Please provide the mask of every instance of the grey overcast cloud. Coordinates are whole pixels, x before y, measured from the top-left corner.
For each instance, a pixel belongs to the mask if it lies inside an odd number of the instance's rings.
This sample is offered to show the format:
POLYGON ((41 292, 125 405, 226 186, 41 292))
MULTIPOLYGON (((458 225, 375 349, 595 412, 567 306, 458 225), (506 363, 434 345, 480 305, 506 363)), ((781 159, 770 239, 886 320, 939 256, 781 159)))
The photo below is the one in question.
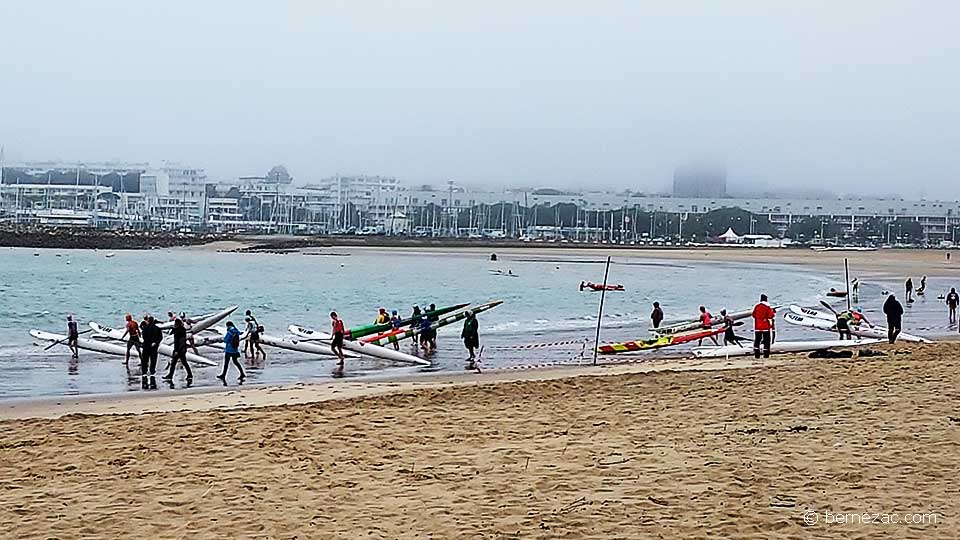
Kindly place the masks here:
POLYGON ((960 99, 958 69, 960 3, 928 1, 737 1, 669 2, 459 1, 145 2, 113 1, 4 1, 0 7, 0 141, 8 160, 173 160, 205 167, 213 180, 261 173, 282 162, 301 183, 337 173, 394 175, 409 183, 434 183, 452 179, 475 186, 530 186, 667 189, 676 166, 701 159, 726 163, 730 185, 770 189, 825 188, 836 192, 958 198, 960 99))

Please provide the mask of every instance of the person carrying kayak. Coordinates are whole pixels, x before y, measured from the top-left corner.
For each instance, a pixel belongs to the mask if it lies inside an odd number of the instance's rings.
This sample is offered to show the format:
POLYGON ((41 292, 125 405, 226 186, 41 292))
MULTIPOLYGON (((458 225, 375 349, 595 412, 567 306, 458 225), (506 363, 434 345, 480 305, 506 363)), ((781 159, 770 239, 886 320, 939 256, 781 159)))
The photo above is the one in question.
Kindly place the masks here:
POLYGON ((238 380, 242 382, 245 378, 245 373, 239 360, 240 356, 240 338, 241 334, 232 321, 226 323, 226 331, 223 341, 225 346, 224 363, 222 371, 216 378, 224 381, 231 362, 237 367, 240 373, 238 380))
POLYGON ((837 315, 837 322, 836 327, 839 334, 839 340, 852 340, 852 336, 850 326, 853 322, 853 314, 851 310, 846 310, 837 315))
POLYGON ((379 325, 386 324, 390 322, 390 316, 385 308, 380 307, 376 318, 374 323, 379 325))
POLYGON ((431 323, 428 317, 425 315, 420 318, 420 344, 423 349, 428 352, 434 351, 436 348, 436 344, 435 339, 436 331, 432 328, 431 323))
POLYGON ((660 306, 659 302, 654 301, 653 304, 653 310, 651 313, 651 319, 653 328, 659 328, 660 325, 664 318, 664 314, 660 306))
POLYGON ((888 339, 890 344, 894 344, 901 330, 902 322, 902 316, 904 312, 903 306, 896 298, 894 294, 890 294, 887 298, 883 305, 883 311, 886 317, 888 328, 888 339))
POLYGON ((724 345, 734 345, 743 347, 739 339, 736 335, 734 329, 735 322, 733 318, 728 315, 727 311, 724 309, 720 311, 723 322, 724 334, 724 345))
POLYGON ((182 363, 187 375, 186 379, 188 386, 192 380, 192 372, 186 358, 188 344, 186 327, 182 319, 179 318, 175 320, 173 330, 173 354, 169 366, 168 371, 162 379, 172 381, 178 362, 182 363))
MULTIPOLYGON (((410 329, 416 329, 419 325, 422 312, 418 304, 414 304, 410 318, 410 329)), ((411 337, 414 344, 418 344, 420 339, 419 334, 415 334, 411 337)))
POLYGON ((759 303, 755 305, 752 314, 754 321, 755 332, 754 343, 754 355, 756 359, 760 358, 762 353, 764 358, 769 358, 771 345, 771 334, 774 327, 776 314, 775 310, 768 304, 768 299, 766 294, 761 294, 759 303))
MULTIPOLYGON (((402 327, 402 320, 399 316, 397 310, 393 310, 392 315, 390 321, 391 326, 394 331, 399 331, 402 327)), ((395 350, 400 350, 399 341, 393 339, 393 346, 395 350)))
POLYGON ((125 317, 125 331, 121 339, 127 339, 125 362, 125 365, 129 363, 131 349, 136 347, 139 358, 142 354, 139 325, 137 323, 133 318, 131 314, 127 313, 125 317))
POLYGON ((471 311, 467 313, 461 334, 465 346, 469 353, 468 361, 473 361, 475 358, 475 349, 479 348, 478 322, 474 313, 471 311))
POLYGON ((949 321, 951 324, 956 322, 956 317, 958 304, 960 304, 960 297, 954 287, 952 287, 949 293, 946 295, 945 300, 949 310, 949 321))
MULTIPOLYGON (((699 320, 702 328, 709 330, 712 325, 712 316, 707 310, 705 306, 701 305, 699 308, 700 312, 699 320)), ((719 345, 715 336, 710 334, 709 338, 713 341, 714 345, 719 345)), ((698 339, 698 346, 702 345, 703 338, 698 339)))

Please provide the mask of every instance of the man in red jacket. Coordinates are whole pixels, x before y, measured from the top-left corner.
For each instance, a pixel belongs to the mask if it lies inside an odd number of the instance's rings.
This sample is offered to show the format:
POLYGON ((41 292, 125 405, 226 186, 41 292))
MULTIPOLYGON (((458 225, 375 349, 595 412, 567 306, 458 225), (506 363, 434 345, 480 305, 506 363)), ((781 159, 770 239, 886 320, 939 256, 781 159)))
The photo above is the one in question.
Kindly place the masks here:
POLYGON ((761 345, 762 347, 762 353, 764 358, 769 358, 771 343, 771 332, 774 326, 776 316, 775 311, 767 302, 767 296, 764 294, 760 294, 760 301, 754 308, 752 313, 755 328, 754 353, 755 358, 759 359, 761 355, 761 345))

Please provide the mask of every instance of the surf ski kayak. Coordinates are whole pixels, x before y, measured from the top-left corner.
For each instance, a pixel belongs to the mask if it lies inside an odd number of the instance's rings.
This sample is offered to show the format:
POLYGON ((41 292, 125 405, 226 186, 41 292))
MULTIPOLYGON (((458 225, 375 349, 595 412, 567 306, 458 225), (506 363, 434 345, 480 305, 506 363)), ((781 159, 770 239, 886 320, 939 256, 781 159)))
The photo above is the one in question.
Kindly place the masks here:
MULTIPOLYGON (((448 315, 436 321, 431 321, 431 328, 435 330, 462 320, 466 318, 468 312, 472 312, 478 314, 496 307, 503 303, 502 301, 491 301, 454 314, 448 315)), ((418 325, 417 327, 404 330, 399 333, 392 331, 376 336, 369 342, 381 345, 387 343, 395 343, 401 340, 410 338, 421 333, 421 329, 418 325)))
MULTIPOLYGON (((346 330, 345 339, 356 340, 363 337, 388 331, 393 328, 392 323, 388 323, 359 326, 346 330)), ((429 317, 439 317, 448 313, 454 312, 469 306, 468 302, 441 308, 423 313, 429 317)), ((415 321, 410 317, 400 321, 400 326, 408 326, 415 321)))
MULTIPOLYGON (((282 349, 309 354, 336 357, 328 345, 316 342, 295 341, 291 339, 260 333, 260 343, 267 346, 282 349)), ((204 345, 212 346, 220 349, 224 348, 223 337, 226 332, 226 328, 217 326, 209 330, 215 333, 214 335, 204 336, 205 341, 204 345)), ((345 358, 359 358, 360 355, 345 349, 344 354, 345 358)), ((247 337, 246 333, 241 335, 241 341, 245 341, 247 337)))
MULTIPOLYGON (((343 348, 359 354, 392 361, 421 366, 429 366, 430 362, 415 356, 390 349, 387 349, 376 344, 344 340, 343 348)), ((323 346, 329 347, 332 335, 297 325, 290 325, 288 328, 291 333, 303 339, 299 340, 293 340, 294 343, 304 343, 304 340, 317 341, 323 346)))
MULTIPOLYGON (((107 327, 96 322, 90 322, 89 327, 99 336, 116 341, 125 342, 124 336, 125 332, 124 330, 107 327)), ((209 367, 218 365, 218 363, 201 356, 188 352, 186 356, 187 361, 199 366, 209 367)), ((172 345, 168 343, 161 343, 158 348, 158 352, 162 355, 168 357, 172 357, 174 350, 172 345)))
POLYGON ((587 282, 582 285, 581 290, 588 289, 591 291, 599 292, 604 290, 609 291, 624 291, 625 289, 622 284, 607 284, 605 287, 603 284, 599 284, 590 282, 587 282))
POLYGON ((602 354, 614 354, 626 352, 632 352, 656 349, 690 342, 696 340, 707 338, 723 333, 725 329, 721 327, 686 333, 670 335, 644 340, 637 340, 620 343, 609 344, 605 344, 598 347, 598 352, 602 354))
MULTIPOLYGON (((771 354, 779 353, 804 352, 836 348, 846 348, 877 344, 883 341, 879 339, 861 339, 857 340, 830 340, 778 341, 771 345, 771 354)), ((749 343, 743 346, 731 345, 716 347, 695 347, 692 352, 696 358, 718 358, 753 355, 753 348, 749 343)))
POLYGON ((836 316, 832 313, 822 311, 812 308, 803 307, 798 305, 789 305, 789 311, 800 316, 811 317, 826 320, 835 323, 836 321, 836 316))
MULTIPOLYGON (((837 333, 835 317, 832 322, 821 318, 801 315, 791 311, 784 314, 784 320, 789 323, 800 326, 837 333)), ((888 335, 888 329, 883 327, 869 327, 865 325, 850 325, 850 330, 851 334, 862 338, 883 339, 887 339, 888 335)), ((926 338, 904 333, 900 333, 897 339, 905 342, 926 343, 932 342, 926 338)))

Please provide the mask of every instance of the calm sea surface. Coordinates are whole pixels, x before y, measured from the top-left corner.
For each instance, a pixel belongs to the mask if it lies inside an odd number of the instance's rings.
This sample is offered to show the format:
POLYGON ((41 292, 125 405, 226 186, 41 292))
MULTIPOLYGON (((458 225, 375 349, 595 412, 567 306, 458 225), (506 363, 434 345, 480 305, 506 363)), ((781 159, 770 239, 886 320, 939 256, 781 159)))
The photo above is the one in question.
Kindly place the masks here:
MULTIPOLYGON (((28 334, 30 328, 65 333, 65 315, 75 314, 84 330, 89 320, 120 327, 124 313, 152 313, 162 318, 168 310, 202 314, 236 303, 241 307, 232 319, 242 325, 242 310, 252 309, 271 335, 284 335, 292 322, 328 331, 328 312, 337 310, 349 326, 372 323, 379 305, 409 315, 412 305, 478 303, 499 299, 505 304, 479 316, 481 341, 485 347, 480 367, 491 368, 574 362, 583 347, 577 344, 527 349, 524 345, 593 339, 600 293, 578 292, 580 280, 603 280, 603 257, 577 254, 501 254, 499 262, 491 262, 486 254, 395 251, 338 248, 322 255, 233 254, 186 250, 118 251, 111 258, 103 251, 0 248, 0 398, 142 391, 138 364, 126 370, 120 358, 82 351, 79 361, 71 361, 65 346, 43 351, 28 334), (490 269, 511 270, 517 277, 491 275, 490 269)), ((815 305, 826 288, 843 286, 838 276, 796 266, 761 264, 653 260, 619 256, 611 267, 609 282, 623 284, 627 291, 606 294, 601 342, 647 337, 651 301, 660 300, 668 320, 695 318, 701 303, 717 315, 722 307, 737 310, 752 306, 760 292, 768 292, 773 303, 815 305)), ((269 348, 267 361, 247 361, 248 383, 278 383, 331 377, 333 361, 269 348)), ((384 362, 347 360, 347 377, 394 373, 398 376, 424 370, 463 371, 466 354, 459 339, 459 323, 439 330, 439 347, 429 368, 396 367, 384 362)), ((945 309, 935 294, 948 285, 931 277, 928 296, 909 309, 905 329, 934 337, 947 332, 945 309)), ((881 291, 900 286, 892 283, 864 282, 861 303, 871 317, 880 321, 881 291)), ((782 338, 826 338, 830 336, 780 324, 782 338)), ((216 368, 196 368, 194 386, 217 385, 216 368)), ((210 348, 205 354, 218 361, 220 353, 210 348)), ((172 385, 182 387, 182 371, 172 385)), ((400 350, 415 353, 410 344, 400 350)))

